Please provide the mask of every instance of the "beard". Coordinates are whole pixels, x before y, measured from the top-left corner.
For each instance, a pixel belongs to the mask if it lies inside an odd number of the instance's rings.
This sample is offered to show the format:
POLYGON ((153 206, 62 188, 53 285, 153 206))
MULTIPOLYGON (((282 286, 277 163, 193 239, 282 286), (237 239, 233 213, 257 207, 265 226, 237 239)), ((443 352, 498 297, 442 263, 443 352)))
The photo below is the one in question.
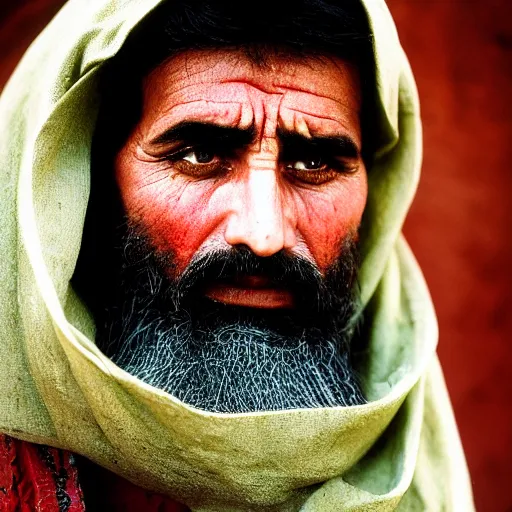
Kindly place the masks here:
POLYGON ((244 246, 198 253, 180 276, 171 277, 175 268, 173 255, 156 252, 137 226, 125 227, 118 234, 118 244, 104 289, 111 292, 101 294, 102 300, 96 312, 98 346, 118 366, 147 383, 169 393, 189 405, 212 412, 231 413, 358 405, 366 402, 351 362, 350 347, 355 328, 353 318, 358 303, 356 278, 358 265, 358 253, 355 237, 350 236, 340 244, 339 256, 324 275, 308 259, 283 251, 269 257, 258 257, 244 246), (293 309, 260 309, 228 305, 206 298, 204 291, 209 285, 232 283, 246 276, 260 276, 271 281, 273 288, 286 290, 294 297, 293 309))

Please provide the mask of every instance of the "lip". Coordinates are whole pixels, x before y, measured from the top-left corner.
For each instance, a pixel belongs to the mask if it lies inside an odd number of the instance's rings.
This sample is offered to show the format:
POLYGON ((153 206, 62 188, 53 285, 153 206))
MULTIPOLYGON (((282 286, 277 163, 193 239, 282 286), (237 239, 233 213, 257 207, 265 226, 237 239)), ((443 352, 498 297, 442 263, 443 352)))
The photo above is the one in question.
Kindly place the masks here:
POLYGON ((212 284, 205 289, 205 295, 211 299, 225 304, 246 307, 266 309, 289 308, 293 308, 294 304, 293 294, 289 291, 283 288, 278 287, 267 278, 259 276, 245 276, 237 278, 234 282, 224 283, 226 282, 212 284))

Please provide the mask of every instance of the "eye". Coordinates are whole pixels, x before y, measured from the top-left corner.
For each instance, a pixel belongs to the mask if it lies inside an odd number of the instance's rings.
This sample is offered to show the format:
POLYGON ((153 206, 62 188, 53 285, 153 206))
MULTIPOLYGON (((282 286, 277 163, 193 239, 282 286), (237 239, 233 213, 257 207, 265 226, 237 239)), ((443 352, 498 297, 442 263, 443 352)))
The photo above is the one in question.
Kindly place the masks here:
POLYGON ((315 171, 322 170, 328 166, 326 164, 320 156, 316 156, 314 157, 310 157, 302 160, 298 160, 286 167, 297 171, 315 171))
POLYGON ((319 155, 309 155, 299 159, 289 160, 285 167, 285 169, 289 177, 296 181, 307 184, 318 185, 329 182, 336 178, 339 174, 338 170, 329 165, 325 159, 319 155))
POLYGON ((207 164, 212 162, 215 158, 215 154, 211 150, 205 149, 198 149, 194 150, 191 150, 184 154, 180 158, 194 165, 207 164))
POLYGON ((215 177, 229 170, 230 166, 226 159, 218 155, 214 150, 207 147, 200 147, 190 148, 190 147, 174 154, 167 158, 171 162, 173 170, 181 174, 201 179, 206 179, 211 177, 215 177))

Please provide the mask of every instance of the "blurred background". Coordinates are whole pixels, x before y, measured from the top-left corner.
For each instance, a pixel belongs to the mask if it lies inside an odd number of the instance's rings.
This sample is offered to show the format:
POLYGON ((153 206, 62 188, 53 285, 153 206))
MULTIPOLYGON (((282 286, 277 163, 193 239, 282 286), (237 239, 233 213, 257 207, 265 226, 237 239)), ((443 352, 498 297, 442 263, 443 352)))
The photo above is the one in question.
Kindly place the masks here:
MULTIPOLYGON (((512 216, 510 212, 512 189, 512 0, 386 0, 398 26, 400 38, 410 60, 419 88, 424 126, 425 157, 420 188, 405 226, 405 232, 425 274, 438 313, 440 328, 439 352, 470 469, 478 512, 512 512, 512 279, 512 216)), ((63 4, 63 0, 3 0, 0 5, 0 90, 31 42, 63 4)))

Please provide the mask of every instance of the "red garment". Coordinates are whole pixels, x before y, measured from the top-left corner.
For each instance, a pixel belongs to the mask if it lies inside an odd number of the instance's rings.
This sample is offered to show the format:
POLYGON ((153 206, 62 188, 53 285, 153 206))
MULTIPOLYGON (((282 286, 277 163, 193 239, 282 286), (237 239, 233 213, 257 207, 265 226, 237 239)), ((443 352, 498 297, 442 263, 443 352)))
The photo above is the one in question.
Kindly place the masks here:
MULTIPOLYGON (((79 472, 74 455, 66 451, 13 439, 8 436, 0 434, 0 512, 86 512, 87 496, 84 497, 79 480, 79 472)), ((107 510, 111 512, 187 512, 188 508, 164 496, 144 490, 111 473, 88 462, 86 465, 89 479, 94 480, 95 500, 98 504, 87 511, 107 510)))
POLYGON ((73 456, 69 452, 17 440, 1 434, 0 439, 0 512, 81 512, 85 511, 82 493, 78 480, 78 476, 73 456))

